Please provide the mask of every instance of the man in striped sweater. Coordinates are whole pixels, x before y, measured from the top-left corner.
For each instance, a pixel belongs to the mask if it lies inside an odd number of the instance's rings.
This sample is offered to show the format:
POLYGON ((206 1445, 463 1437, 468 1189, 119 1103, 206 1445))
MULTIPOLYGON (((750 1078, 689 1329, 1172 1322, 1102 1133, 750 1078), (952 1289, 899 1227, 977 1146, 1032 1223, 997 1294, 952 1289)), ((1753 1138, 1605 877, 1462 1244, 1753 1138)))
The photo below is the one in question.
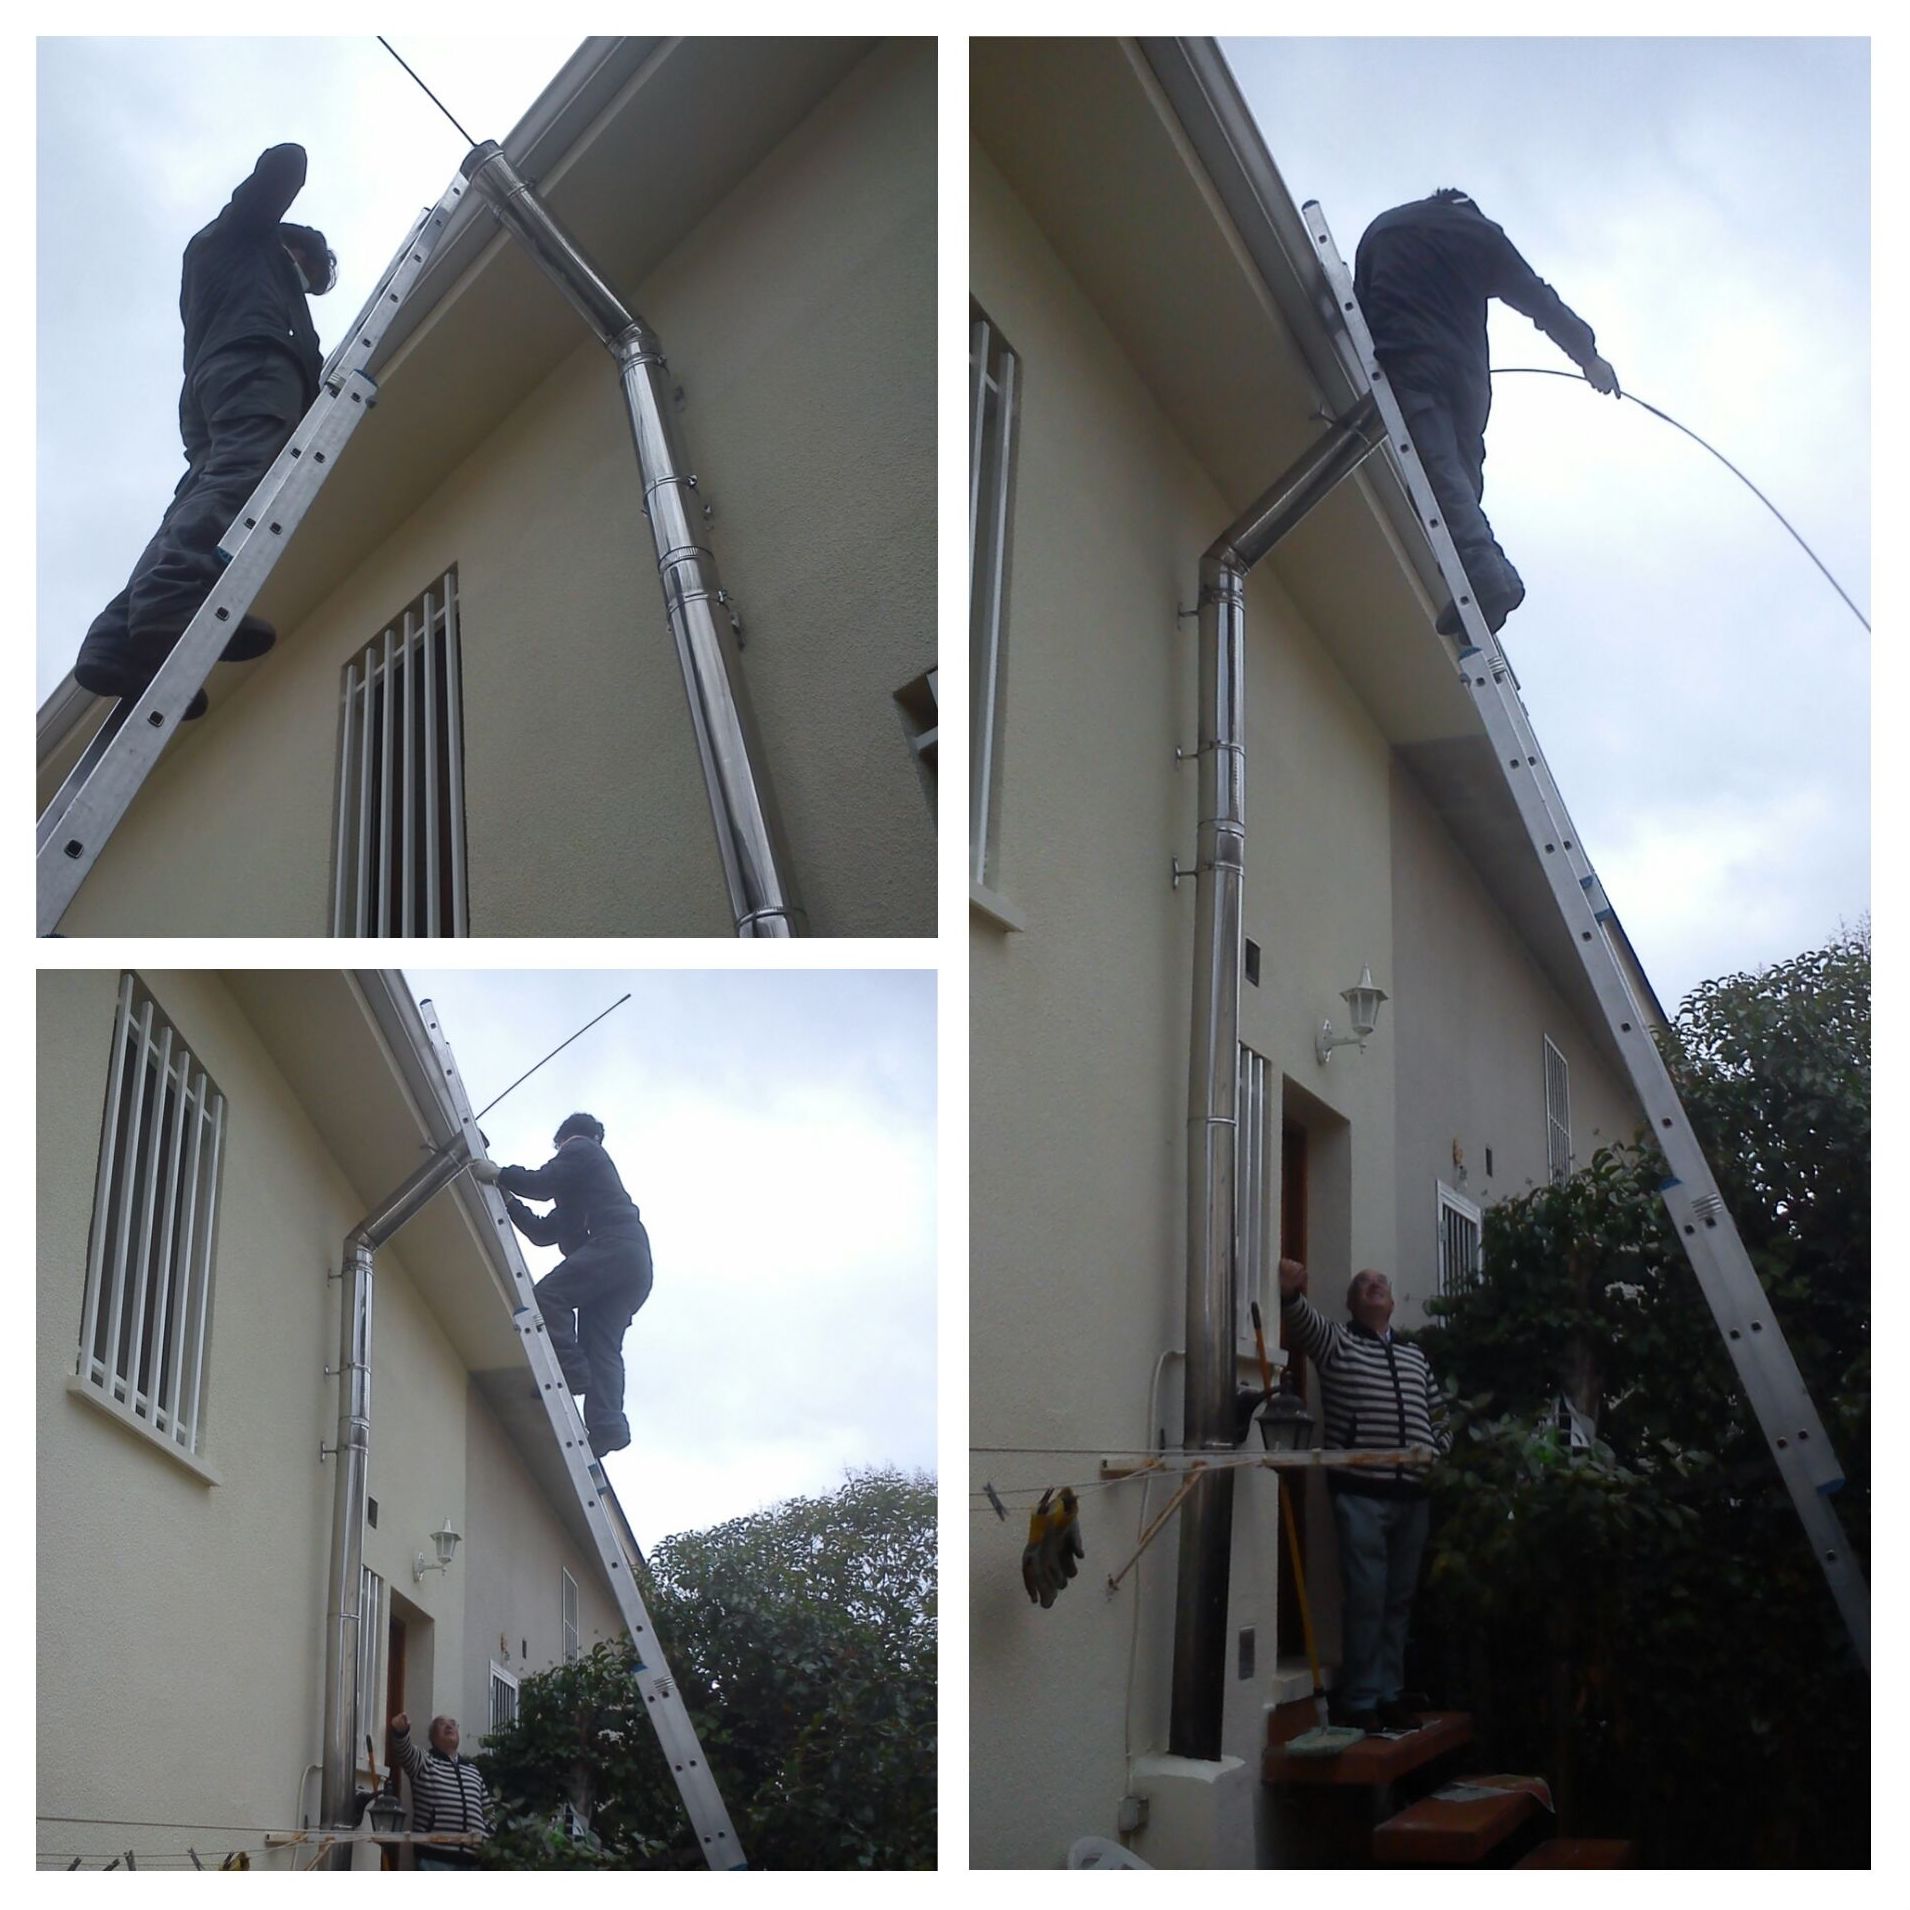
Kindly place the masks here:
MULTIPOLYGON (((402 1712, 389 1721, 397 1760, 409 1775, 412 1789, 412 1830, 423 1832, 475 1832, 488 1838, 490 1830, 485 1812, 485 1785, 476 1765, 459 1756, 460 1731, 455 1719, 439 1715, 431 1721, 429 1750, 422 1750, 409 1739, 409 1716, 402 1712)), ((466 1846, 418 1846, 417 1865, 420 1870, 475 1867, 476 1857, 466 1846)))
MULTIPOLYGON (((1411 1607, 1428 1526, 1429 1504, 1422 1475, 1404 1466, 1330 1471, 1342 1585, 1342 1660, 1334 1707, 1341 1722, 1367 1729, 1412 1729, 1418 1720, 1403 1700, 1404 1658, 1411 1607)), ((1295 1260, 1278 1263, 1286 1341, 1312 1359, 1321 1377, 1327 1448, 1346 1450, 1447 1446, 1442 1399, 1426 1354, 1392 1334, 1393 1295, 1386 1275, 1369 1269, 1354 1276, 1347 1293, 1348 1325, 1328 1322, 1306 1298, 1307 1270, 1295 1260)))

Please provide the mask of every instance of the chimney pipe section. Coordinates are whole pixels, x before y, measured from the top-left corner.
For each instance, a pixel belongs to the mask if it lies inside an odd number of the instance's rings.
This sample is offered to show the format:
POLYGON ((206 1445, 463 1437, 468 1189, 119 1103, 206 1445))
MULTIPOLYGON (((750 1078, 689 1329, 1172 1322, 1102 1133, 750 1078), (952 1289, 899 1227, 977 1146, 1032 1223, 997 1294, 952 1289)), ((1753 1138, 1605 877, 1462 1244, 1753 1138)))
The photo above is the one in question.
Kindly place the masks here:
POLYGON ((485 194, 500 222, 528 251, 615 358, 632 431, 665 606, 675 641, 736 928, 739 938, 788 938, 808 931, 737 655, 734 621, 710 551, 698 538, 703 516, 677 433, 665 362, 655 334, 623 304, 493 141, 474 147, 461 169, 485 194))
MULTIPOLYGON (((360 1587, 368 1475, 371 1398, 373 1255, 470 1161, 466 1143, 461 1134, 447 1149, 433 1156, 345 1236, 342 1275, 335 1492, 329 1580, 320 1813, 321 1823, 331 1829, 351 1829, 355 1745, 359 1734, 354 1695, 360 1642, 360 1587)), ((334 1867, 349 1867, 350 1846, 334 1859, 334 1867)))
MULTIPOLYGON (((1202 558, 1199 604, 1199 912, 1196 931, 1188 1110, 1186 1348, 1183 1444, 1188 1453, 1230 1453, 1234 1447, 1236 1114, 1245 824, 1245 584, 1247 571, 1380 444, 1376 402, 1370 392, 1226 530, 1202 558)), ((1169 1745, 1172 1755, 1211 1760, 1221 1755, 1233 1498, 1233 1473, 1216 1467, 1195 1485, 1182 1505, 1169 1745)))

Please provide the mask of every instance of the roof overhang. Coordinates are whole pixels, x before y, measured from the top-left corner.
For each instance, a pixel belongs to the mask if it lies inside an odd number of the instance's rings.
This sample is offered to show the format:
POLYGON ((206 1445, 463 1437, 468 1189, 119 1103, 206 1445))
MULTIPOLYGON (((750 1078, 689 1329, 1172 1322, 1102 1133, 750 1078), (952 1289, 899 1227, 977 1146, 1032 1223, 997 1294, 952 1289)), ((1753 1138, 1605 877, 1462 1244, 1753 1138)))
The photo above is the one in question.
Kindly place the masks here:
MULTIPOLYGON (((1335 342, 1334 305, 1304 221, 1212 39, 980 40, 971 41, 971 122, 977 142, 1010 183, 1232 512, 1247 506, 1360 392, 1335 342)), ((1507 917, 1613 1065, 1623 1067, 1505 784, 1478 710, 1432 620, 1446 598, 1433 551, 1391 455, 1379 454, 1330 494, 1266 560, 1507 917)), ((1612 924, 1635 988, 1651 993, 1617 923, 1612 924)), ((1357 233, 1333 235, 1349 255, 1357 233)))
MULTIPOLYGON (((369 1210, 461 1130, 421 1016, 399 971, 230 971, 224 979, 326 1147, 369 1210)), ((513 1319, 515 1291, 510 1264, 485 1202, 468 1175, 459 1175, 405 1225, 395 1244, 405 1271, 553 1510, 590 1558, 597 1555, 513 1319)))
MULTIPOLYGON (((598 38, 585 41, 501 145, 623 298, 634 306, 654 270, 877 43, 866 38, 598 38)), ((593 340, 557 290, 500 228, 479 194, 468 193, 369 367, 379 387, 377 410, 339 462, 339 481, 325 485, 257 600, 256 610, 288 633, 564 359, 593 340)), ((69 674, 40 707, 37 738, 42 807, 110 705, 74 686, 69 674)), ((206 686, 215 708, 249 681, 243 668, 219 666, 206 686)), ((421 208, 434 202, 456 170, 421 183, 421 208)), ((190 748, 214 726, 209 718, 171 747, 190 748)), ((605 403, 615 403, 614 375, 605 356, 605 403)))

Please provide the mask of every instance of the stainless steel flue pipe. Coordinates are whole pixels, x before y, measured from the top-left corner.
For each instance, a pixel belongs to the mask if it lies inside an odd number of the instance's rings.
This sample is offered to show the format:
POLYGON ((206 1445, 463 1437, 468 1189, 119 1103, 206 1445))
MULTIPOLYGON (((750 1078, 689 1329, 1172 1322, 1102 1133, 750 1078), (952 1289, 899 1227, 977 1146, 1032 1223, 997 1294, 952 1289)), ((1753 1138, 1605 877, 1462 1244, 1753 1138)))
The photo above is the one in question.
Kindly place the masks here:
MULTIPOLYGON (((1188 1109, 1186 1342, 1183 1446, 1189 1451, 1231 1451, 1234 1445, 1236 1124, 1245 824, 1245 586, 1247 571, 1382 442, 1376 403, 1369 392, 1230 526, 1202 557, 1199 602, 1199 912, 1196 931, 1188 1109)), ((1233 1496, 1233 1472, 1217 1468, 1202 1478, 1182 1504, 1169 1748, 1174 1755, 1213 1760, 1221 1753, 1233 1496)))
MULTIPOLYGON (((342 1266, 337 1441, 335 1449, 334 1510, 329 1578, 320 1816, 325 1828, 350 1828, 357 1724, 354 1699, 360 1644, 362 1554, 367 1495, 371 1399, 373 1255, 470 1161, 463 1135, 431 1158, 345 1235, 342 1266)), ((337 1867, 349 1865, 348 1847, 337 1867)))
POLYGON ((807 932, 740 667, 734 630, 711 551, 698 539, 703 513, 677 436, 665 361, 654 333, 626 307, 493 141, 474 147, 461 168, 486 197, 502 226, 521 242, 614 357, 629 416, 665 606, 675 640, 738 937, 779 939, 807 932))

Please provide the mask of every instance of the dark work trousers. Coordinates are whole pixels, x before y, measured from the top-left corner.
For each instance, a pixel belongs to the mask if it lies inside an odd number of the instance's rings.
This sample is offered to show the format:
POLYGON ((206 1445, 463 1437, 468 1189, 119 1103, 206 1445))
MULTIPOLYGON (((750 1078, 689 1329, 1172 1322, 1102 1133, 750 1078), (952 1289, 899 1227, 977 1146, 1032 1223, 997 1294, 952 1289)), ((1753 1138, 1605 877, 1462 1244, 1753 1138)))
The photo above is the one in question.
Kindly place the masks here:
POLYGON ((1412 383, 1395 370, 1394 390, 1442 517, 1478 598, 1487 605, 1520 595, 1520 578, 1497 542, 1481 505, 1485 454, 1484 431, 1490 408, 1490 386, 1477 393, 1466 386, 1433 388, 1412 383))
POLYGON ((621 1346, 626 1330, 652 1289, 652 1266, 647 1234, 641 1224, 596 1234, 535 1285, 534 1290, 554 1350, 572 1391, 586 1396, 585 1425, 595 1432, 622 1417, 625 1381, 621 1346))
POLYGON ((217 553, 220 540, 303 416, 307 403, 301 367, 290 352, 264 342, 218 350, 195 368, 182 390, 178 416, 189 465, 157 530, 134 566, 128 585, 96 618, 87 635, 87 647, 136 648, 163 656, 210 592, 224 566, 217 553))

